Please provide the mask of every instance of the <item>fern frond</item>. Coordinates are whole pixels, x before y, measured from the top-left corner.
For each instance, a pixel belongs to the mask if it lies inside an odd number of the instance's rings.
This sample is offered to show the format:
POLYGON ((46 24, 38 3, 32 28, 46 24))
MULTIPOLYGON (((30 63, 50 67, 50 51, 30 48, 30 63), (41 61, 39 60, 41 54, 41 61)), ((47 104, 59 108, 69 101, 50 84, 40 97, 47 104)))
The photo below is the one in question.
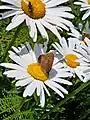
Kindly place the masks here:
POLYGON ((23 104, 23 100, 25 99, 17 95, 13 94, 9 94, 6 96, 3 97, 5 98, 0 99, 0 120, 36 120, 36 112, 35 111, 30 109, 27 110, 23 109, 23 110, 20 108, 24 106, 22 106, 23 104))

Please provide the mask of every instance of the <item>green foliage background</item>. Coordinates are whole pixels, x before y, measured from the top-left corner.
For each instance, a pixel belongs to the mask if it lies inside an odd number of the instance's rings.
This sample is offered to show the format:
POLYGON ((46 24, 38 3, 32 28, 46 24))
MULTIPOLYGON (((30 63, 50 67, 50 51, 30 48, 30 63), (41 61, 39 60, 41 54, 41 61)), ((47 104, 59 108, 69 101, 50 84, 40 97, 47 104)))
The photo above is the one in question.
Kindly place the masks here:
MULTIPOLYGON (((44 108, 41 108, 39 105, 39 98, 38 98, 35 93, 32 97, 23 98, 22 96, 24 88, 20 89, 17 89, 14 84, 15 84, 15 81, 12 79, 7 78, 7 77, 2 75, 2 74, 5 70, 4 68, 0 68, 0 120, 45 120, 90 120, 90 82, 86 83, 82 83, 78 78, 72 79, 69 80, 73 82, 73 86, 68 87, 64 85, 65 88, 69 91, 69 95, 65 95, 65 97, 66 98, 62 99, 56 94, 51 91, 53 90, 50 90, 51 94, 51 97, 46 96, 46 103, 44 108)), ((0 62, 4 61, 5 62, 11 62, 11 61, 8 57, 8 53, 5 53, 6 49, 10 42, 16 34, 16 39, 13 43, 14 46, 18 46, 22 43, 25 44, 26 40, 33 46, 33 42, 31 38, 29 37, 28 30, 27 26, 24 23, 18 28, 16 28, 8 32, 5 30, 6 26, 10 23, 11 19, 12 18, 7 18, 9 19, 1 20, 0 21, 0 62), (18 29, 17 35, 16 33, 17 29, 18 29), (6 60, 5 58, 6 56, 6 60)), ((77 27, 79 22, 81 22, 84 24, 85 24, 87 20, 86 21, 82 21, 81 19, 82 15, 79 11, 79 7, 73 5, 74 0, 69 0, 69 1, 66 5, 70 6, 72 8, 72 12, 75 16, 75 18, 76 19, 72 20, 73 24, 77 27)), ((51 44, 54 42, 59 40, 49 31, 48 32, 50 39, 48 46, 48 49, 52 49, 51 44)), ((41 37, 38 32, 38 43, 42 43, 46 40, 42 38, 41 37)), ((68 37, 66 32, 60 32, 61 36, 68 37)))

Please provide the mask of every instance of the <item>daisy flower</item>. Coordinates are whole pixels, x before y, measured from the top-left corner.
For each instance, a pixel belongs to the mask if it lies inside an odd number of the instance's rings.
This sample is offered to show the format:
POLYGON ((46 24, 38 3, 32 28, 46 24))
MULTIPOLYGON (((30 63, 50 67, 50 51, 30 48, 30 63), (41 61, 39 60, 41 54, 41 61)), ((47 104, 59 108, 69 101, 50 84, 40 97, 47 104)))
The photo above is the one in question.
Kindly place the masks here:
POLYGON ((80 54, 77 52, 76 51, 76 47, 77 49, 76 44, 76 40, 70 41, 71 40, 67 41, 65 40, 67 39, 63 38, 60 40, 60 44, 57 43, 53 44, 53 45, 58 52, 61 57, 60 61, 62 61, 62 62, 65 66, 65 67, 69 69, 75 78, 75 74, 78 76, 81 81, 86 82, 84 81, 85 75, 83 72, 84 68, 88 66, 87 65, 84 61, 85 58, 80 54))
POLYGON ((87 37, 88 39, 90 39, 90 27, 89 27, 89 22, 88 21, 86 22, 85 27, 83 25, 82 23, 79 23, 78 27, 79 31, 76 29, 75 28, 71 28, 71 33, 68 33, 68 35, 70 35, 71 37, 68 38, 68 40, 72 41, 73 40, 75 41, 76 40, 76 44, 80 44, 81 42, 84 42, 85 43, 85 39, 87 37), (85 28, 82 30, 83 27, 85 28), (80 32, 79 32, 80 31, 80 32))
POLYGON ((30 96, 35 92, 36 89, 37 96, 40 96, 40 103, 42 107, 44 106, 45 102, 45 91, 49 97, 50 95, 50 94, 47 88, 48 87, 55 91, 55 92, 63 98, 65 98, 64 97, 63 93, 68 94, 68 91, 63 87, 60 84, 72 85, 72 83, 64 79, 67 77, 72 76, 68 68, 64 68, 64 65, 58 61, 57 56, 56 58, 54 54, 52 51, 48 53, 46 53, 46 47, 43 48, 41 44, 35 44, 34 49, 35 50, 32 50, 29 44, 30 43, 26 43, 26 46, 22 45, 22 47, 17 47, 19 48, 13 47, 13 51, 9 51, 9 56, 15 63, 16 64, 10 63, 1 63, 1 66, 5 67, 10 69, 10 70, 3 72, 5 73, 3 74, 8 76, 6 77, 15 78, 16 82, 16 84, 15 84, 17 87, 22 86, 20 87, 25 87, 24 94, 23 92, 23 97, 30 96))
POLYGON ((58 30, 62 30, 63 29, 68 31, 69 29, 69 27, 73 26, 71 22, 68 20, 66 19, 71 19, 75 16, 70 13, 71 9, 70 7, 62 6, 60 5, 62 4, 68 1, 69 0, 58 0, 60 1, 52 0, 0 0, 3 2, 8 3, 8 5, 4 5, 0 6, 0 10, 3 9, 8 11, 4 13, 1 13, 2 17, 0 18, 3 19, 11 16, 15 16, 12 19, 11 23, 7 26, 6 30, 10 30, 16 27, 22 23, 22 22, 26 21, 26 25, 27 25, 30 31, 29 32, 31 38, 36 42, 37 38, 37 29, 38 29, 42 37, 47 39, 48 40, 49 38, 47 32, 45 28, 49 29, 59 40, 61 38, 59 33, 58 30))
POLYGON ((84 81, 86 81, 90 80, 90 40, 87 38, 85 38, 85 43, 86 44, 82 43, 81 44, 78 51, 82 54, 80 55, 84 55, 82 56, 86 58, 85 62, 88 64, 88 67, 84 68, 84 72, 83 70, 84 74, 86 74, 86 78, 84 78, 84 81))
POLYGON ((90 0, 79 0, 79 2, 74 2, 74 4, 79 5, 81 5, 81 7, 80 11, 86 11, 82 18, 82 20, 84 20, 89 17, 90 13, 90 0))

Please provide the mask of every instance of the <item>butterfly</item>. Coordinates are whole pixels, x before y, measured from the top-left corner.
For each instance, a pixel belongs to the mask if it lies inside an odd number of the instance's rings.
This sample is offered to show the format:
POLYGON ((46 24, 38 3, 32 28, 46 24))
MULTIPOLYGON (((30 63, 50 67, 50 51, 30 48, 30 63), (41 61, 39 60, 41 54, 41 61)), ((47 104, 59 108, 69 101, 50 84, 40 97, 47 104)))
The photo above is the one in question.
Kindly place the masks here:
POLYGON ((39 62, 43 71, 47 74, 49 74, 50 71, 52 67, 54 59, 54 53, 52 52, 49 53, 40 55, 38 58, 38 62, 39 62))

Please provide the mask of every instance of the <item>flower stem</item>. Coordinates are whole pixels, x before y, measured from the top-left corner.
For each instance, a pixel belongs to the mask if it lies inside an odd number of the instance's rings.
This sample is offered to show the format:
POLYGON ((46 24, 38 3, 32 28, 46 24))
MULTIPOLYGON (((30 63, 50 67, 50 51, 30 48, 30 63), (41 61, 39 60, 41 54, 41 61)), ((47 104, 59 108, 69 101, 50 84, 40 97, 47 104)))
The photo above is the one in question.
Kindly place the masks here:
POLYGON ((7 57, 8 53, 8 50, 10 50, 16 39, 20 31, 22 23, 21 25, 19 25, 12 39, 8 45, 5 51, 2 59, 1 62, 4 62, 7 57))
POLYGON ((42 119, 49 117, 47 116, 53 112, 58 111, 56 110, 60 107, 70 99, 74 96, 81 91, 86 87, 89 85, 90 85, 90 81, 85 83, 84 83, 70 94, 64 99, 59 102, 51 111, 45 114, 41 117, 41 120, 44 120, 42 119))
POLYGON ((86 117, 90 114, 90 110, 89 109, 87 110, 82 114, 84 115, 77 120, 85 120, 86 117))

